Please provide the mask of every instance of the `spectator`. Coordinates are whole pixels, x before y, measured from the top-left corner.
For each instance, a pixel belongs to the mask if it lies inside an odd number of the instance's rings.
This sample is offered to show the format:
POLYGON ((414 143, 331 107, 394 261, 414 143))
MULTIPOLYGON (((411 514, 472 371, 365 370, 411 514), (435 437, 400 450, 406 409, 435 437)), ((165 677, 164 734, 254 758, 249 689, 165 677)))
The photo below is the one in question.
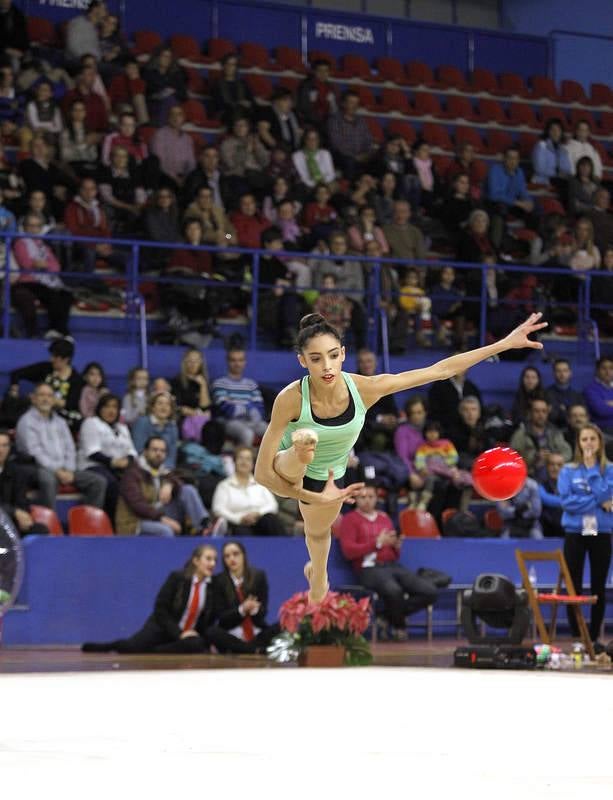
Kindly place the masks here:
POLYGON ((102 366, 99 362, 90 362, 85 367, 82 374, 84 383, 81 393, 79 403, 79 410, 83 419, 93 417, 95 413, 101 398, 110 392, 106 384, 106 378, 104 370, 102 366))
POLYGON ((400 280, 398 303, 399 308, 406 313, 409 325, 415 329, 415 343, 421 347, 430 347, 431 343, 424 331, 424 322, 431 319, 431 299, 425 295, 425 291, 419 284, 420 275, 417 269, 408 268, 400 280))
POLYGON ((511 417, 514 424, 517 425, 521 422, 527 421, 529 412, 530 404, 533 399, 542 399, 544 396, 544 388, 539 370, 535 367, 527 366, 521 371, 518 387, 515 394, 511 410, 511 417))
POLYGON ((170 181, 173 188, 182 186, 187 176, 196 166, 194 147, 194 142, 187 132, 183 131, 183 126, 185 122, 185 114, 180 105, 174 105, 169 109, 167 125, 158 129, 152 138, 151 147, 152 153, 158 157, 161 168, 166 178, 170 181))
POLYGON ((226 354, 228 370, 226 375, 215 380, 212 386, 213 402, 216 414, 224 423, 227 436, 241 445, 251 448, 254 438, 263 436, 267 426, 264 416, 264 407, 262 395, 256 381, 243 375, 247 363, 245 350, 238 348, 230 348, 226 354))
MULTIPOLYGON (((590 219, 586 217, 581 217, 575 222, 574 241, 567 255, 559 260, 562 264, 567 265, 576 272, 582 272, 594 269, 599 269, 601 264, 601 255, 595 243, 594 227, 590 219)), ((557 295, 556 295, 557 299, 563 299, 557 295)))
POLYGON ((415 466, 415 457, 417 450, 425 441, 423 434, 427 414, 424 398, 419 395, 414 395, 407 400, 404 409, 406 421, 398 426, 394 433, 394 448, 396 453, 402 460, 409 470, 409 487, 411 491, 410 497, 411 505, 417 506, 419 491, 423 490, 431 497, 433 493, 435 482, 430 476, 421 476, 415 466))
POLYGON ((72 430, 77 430, 81 420, 79 404, 83 384, 83 380, 79 372, 73 367, 72 362, 74 355, 74 343, 67 339, 59 339, 53 341, 49 346, 50 360, 35 363, 13 370, 10 374, 10 397, 19 398, 20 383, 22 380, 35 384, 45 382, 51 387, 54 397, 54 411, 63 416, 72 430))
POLYGON ((450 266, 443 266, 440 271, 438 283, 430 289, 431 309, 437 342, 446 346, 448 342, 448 330, 445 323, 450 322, 452 326, 452 343, 455 350, 463 351, 466 345, 465 330, 465 316, 462 301, 462 293, 454 286, 456 275, 454 268, 450 266))
POLYGON ((460 142, 457 145, 455 158, 449 166, 445 174, 445 178, 448 184, 452 185, 456 176, 461 173, 469 175, 470 193, 470 197, 475 201, 479 201, 482 194, 482 182, 483 176, 480 163, 475 158, 475 150, 472 144, 465 142, 460 142))
MULTIPOLYGON (((461 262, 474 263, 481 263, 486 259, 496 260, 497 253, 491 237, 490 226, 490 218, 486 211, 479 209, 475 209, 470 213, 465 229, 460 233, 457 251, 457 260, 461 262)), ((472 271, 469 271, 467 283, 472 283, 472 271)), ((480 271, 474 274, 479 276, 479 284, 481 275, 480 271)))
POLYGON ((100 240, 111 238, 111 232, 106 215, 98 199, 98 187, 95 180, 86 177, 81 180, 78 193, 67 206, 64 218, 65 226, 72 235, 78 237, 88 237, 99 240, 91 245, 74 243, 72 251, 75 263, 72 268, 80 268, 85 272, 90 274, 94 272, 98 259, 103 260, 111 266, 124 267, 124 261, 120 255, 114 252, 112 245, 100 240))
POLYGON ((477 386, 466 377, 466 372, 460 372, 451 378, 443 381, 438 381, 432 385, 428 393, 428 414, 430 419, 439 420, 444 420, 447 427, 452 428, 461 421, 459 410, 459 402, 466 397, 474 397, 482 403, 481 393, 477 386))
POLYGON ((198 157, 198 166, 187 175, 182 192, 186 206, 196 197, 200 189, 207 186, 212 190, 214 203, 218 207, 224 209, 228 204, 228 195, 226 181, 219 168, 219 152, 216 146, 208 145, 201 150, 198 157))
POLYGON ((580 403, 574 404, 568 407, 567 417, 564 434, 567 441, 574 452, 576 446, 578 430, 590 421, 588 411, 582 400, 580 403))
POLYGON ((18 171, 28 193, 38 190, 43 191, 55 216, 60 217, 63 211, 66 195, 67 177, 52 160, 51 150, 43 134, 36 134, 32 139, 30 157, 24 159, 20 162, 18 171))
POLYGON ((24 186, 24 181, 20 173, 13 164, 6 159, 4 146, 0 140, 0 192, 3 194, 0 200, 0 204, 4 203, 9 211, 14 214, 18 214, 21 211, 24 186))
POLYGON ((414 205, 419 205, 427 215, 432 215, 441 191, 440 181, 430 155, 430 146, 426 141, 420 139, 413 144, 413 156, 411 162, 411 169, 413 176, 408 193, 410 200, 414 201, 414 205))
POLYGON ((102 477, 106 483, 106 491, 104 508, 110 520, 114 521, 119 494, 119 485, 122 476, 137 456, 129 430, 120 420, 120 403, 118 397, 105 391, 98 400, 94 414, 85 419, 80 429, 77 456, 77 466, 79 470, 88 470, 102 477))
POLYGON ((143 77, 146 84, 146 95, 148 108, 154 123, 161 126, 174 109, 187 100, 186 76, 183 69, 173 55, 171 48, 162 46, 149 62, 143 72, 143 77))
MULTIPOLYGON (((194 247, 201 247, 203 243, 203 227, 200 219, 192 218, 187 218, 184 224, 184 241, 190 247, 180 248, 173 251, 166 272, 186 277, 206 277, 212 275, 212 268, 211 253, 202 250, 190 249, 194 247)), ((169 287, 170 293, 176 293, 181 296, 183 292, 193 293, 193 287, 184 287, 180 286, 174 287, 169 287)), ((208 306, 203 315, 208 315, 209 311, 208 306)))
MULTIPOLYGON (((4 192, 2 188, 0 188, 0 232, 8 234, 17 232, 17 226, 15 216, 9 209, 4 206, 4 192)), ((5 248, 4 240, 0 246, 2 248, 1 252, 2 267, 4 270, 5 248)))
POLYGON ((104 74, 110 76, 123 66, 127 57, 129 57, 129 50, 126 42, 120 29, 119 17, 115 14, 107 14, 103 19, 100 25, 100 29, 99 38, 102 57, 100 66, 104 74))
POLYGON ((519 165, 520 161, 520 154, 518 149, 514 144, 505 149, 504 156, 501 163, 494 163, 490 168, 487 176, 486 199, 492 215, 492 226, 491 235, 494 246, 500 248, 503 238, 505 221, 509 213, 527 219, 533 210, 534 204, 527 191, 526 180, 523 170, 519 165))
POLYGON ((271 150, 276 147, 283 147, 292 152, 298 148, 302 135, 300 125, 296 115, 293 110, 293 96, 291 91, 284 87, 277 87, 271 96, 271 105, 263 107, 259 112, 257 123, 257 133, 264 144, 271 150))
POLYGON ((570 213, 577 216, 590 213, 592 209, 594 196, 599 187, 594 175, 594 165, 591 159, 587 156, 583 156, 577 161, 575 173, 568 183, 568 208, 570 213))
POLYGON ((118 124, 118 130, 108 133, 104 138, 101 151, 101 160, 105 166, 110 166, 112 154, 115 148, 120 147, 125 149, 128 153, 131 160, 135 166, 139 166, 148 158, 148 149, 146 145, 140 138, 137 132, 137 122, 135 114, 131 111, 124 111, 119 115, 118 124))
POLYGON ((406 617, 434 603, 437 598, 437 591, 431 583, 423 579, 398 562, 403 541, 389 516, 376 508, 377 494, 374 486, 366 485, 356 497, 357 508, 342 517, 340 540, 343 555, 351 562, 360 584, 369 590, 377 593, 383 598, 385 619, 391 627, 393 638, 406 638, 406 617))
POLYGON ((594 229, 594 242, 602 254, 613 242, 613 216, 610 212, 610 193, 606 188, 600 187, 595 193, 593 197, 593 205, 589 216, 592 222, 594 229))
POLYGON ((47 309, 48 327, 44 338, 61 338, 69 335, 69 318, 73 297, 71 293, 65 286, 59 274, 61 267, 54 253, 46 242, 41 239, 29 237, 42 235, 43 229, 43 219, 37 214, 30 212, 25 219, 25 232, 28 236, 16 240, 14 247, 15 259, 21 272, 11 289, 11 299, 23 322, 27 338, 33 338, 37 331, 37 301, 47 309))
POLYGON ((602 161, 599 153, 589 140, 591 135, 590 123, 585 120, 579 120, 575 126, 575 136, 567 142, 565 146, 568 154, 571 167, 570 174, 576 174, 577 168, 581 158, 586 157, 590 159, 593 165, 593 173, 595 178, 598 182, 602 179, 603 169, 602 161))
POLYGON ((394 212, 392 222, 383 226, 383 232, 390 248, 392 257, 404 260, 424 260, 426 256, 426 248, 423 235, 420 230, 409 222, 411 218, 411 206, 406 200, 399 200, 394 203, 394 212))
POLYGON ((0 508, 12 521, 21 537, 32 534, 48 534, 48 529, 42 523, 35 523, 30 513, 30 506, 27 495, 31 480, 30 466, 20 464, 17 458, 11 454, 11 440, 8 432, 0 429, 0 508))
POLYGON ((297 109, 301 118, 305 124, 312 126, 324 133, 328 118, 339 111, 334 87, 330 80, 330 64, 324 60, 316 60, 311 65, 311 74, 299 85, 298 92, 297 109))
POLYGON ((562 523, 562 503, 558 489, 558 480, 559 474, 565 462, 561 454, 549 453, 546 458, 546 475, 539 487, 539 491, 542 507, 540 522, 545 537, 564 537, 564 530, 562 523))
POLYGON ((31 213, 37 215, 42 221, 41 233, 43 235, 54 232, 57 227, 56 221, 49 209, 47 199, 44 193, 38 189, 29 194, 27 201, 27 208, 25 214, 19 221, 20 228, 24 230, 27 216, 31 213))
POLYGON ((310 230, 312 243, 314 244, 322 240, 327 241, 336 224, 337 212, 330 203, 331 193, 329 187, 324 184, 319 184, 315 189, 314 196, 314 200, 306 204, 303 215, 303 223, 304 227, 310 230))
POLYGON ((31 398, 32 406, 18 421, 16 432, 16 442, 19 452, 32 457, 36 462, 39 491, 39 499, 41 504, 54 509, 58 487, 73 485, 82 493, 85 503, 98 507, 103 506, 106 485, 104 478, 90 472, 76 469, 76 453, 73 439, 66 421, 54 411, 56 400, 52 387, 47 383, 39 383, 35 388, 31 398))
POLYGON ((460 401, 458 408, 460 420, 456 425, 449 427, 449 437, 458 452, 458 466, 463 469, 470 470, 476 457, 489 447, 493 446, 495 442, 489 436, 482 419, 481 404, 477 397, 467 396, 460 401))
MULTIPOLYGON (((185 220, 194 219, 199 220, 202 226, 202 239, 203 243, 216 246, 222 248, 238 246, 236 231, 225 214, 223 208, 214 204, 214 192, 208 185, 203 185, 198 191, 196 198, 187 208, 185 212, 185 220)), ((218 265, 221 269, 225 261, 238 259, 239 255, 220 253, 212 254, 215 260, 221 259, 222 263, 218 265)))
POLYGON ((281 176, 274 179, 270 193, 264 199, 262 206, 262 214, 273 223, 278 223, 278 208, 282 202, 289 201, 292 205, 293 211, 298 212, 301 207, 300 203, 293 201, 293 194, 290 190, 289 183, 285 177, 281 176))
POLYGON ((501 539, 516 538, 529 538, 537 540, 543 539, 543 532, 541 523, 542 503, 540 493, 540 487, 534 479, 528 477, 519 492, 509 500, 496 502, 496 509, 504 521, 500 536, 501 539))
POLYGON ((116 111, 127 106, 131 107, 139 125, 145 125, 149 123, 149 113, 145 96, 146 90, 146 84, 141 76, 138 61, 133 58, 128 58, 124 64, 122 73, 114 76, 109 86, 109 99, 112 106, 116 111))
POLYGON ((450 193, 442 204, 440 211, 440 218, 445 228, 448 238, 453 245, 457 246, 462 232, 468 224, 471 214, 474 210, 474 201, 470 194, 470 182, 468 173, 459 172, 454 175, 450 193))
POLYGON ((171 382, 172 392, 179 410, 179 418, 182 439, 192 440, 200 442, 202 427, 210 420, 212 405, 208 384, 208 376, 205 359, 199 350, 192 348, 185 352, 181 361, 181 371, 171 382))
POLYGON ((212 620, 213 603, 210 591, 210 582, 215 568, 217 553, 212 545, 199 545, 193 551, 183 569, 171 572, 157 595, 153 612, 140 631, 129 638, 100 643, 90 642, 82 644, 82 651, 87 653, 104 652, 133 653, 161 653, 186 654, 201 653, 208 650, 206 631, 212 620))
POLYGON ((231 195, 250 190, 262 190, 266 183, 265 168, 269 165, 270 155, 260 140, 251 130, 249 119, 242 117, 237 117, 234 122, 231 130, 231 134, 225 137, 221 144, 220 153, 222 169, 228 184, 228 190, 231 195))
POLYGON ((304 313, 302 297, 294 290, 296 285, 308 287, 311 283, 309 267, 302 262, 275 255, 285 249, 280 227, 272 226, 263 233, 261 244, 262 248, 273 252, 260 259, 260 283, 266 287, 258 295, 259 318, 262 329, 272 336, 277 344, 282 347, 292 347, 296 337, 299 319, 304 313))
MULTIPOLYGON (((394 436, 399 422, 397 409, 394 396, 390 395, 385 395, 367 409, 364 426, 355 448, 358 453, 365 450, 369 451, 393 453, 394 436)), ((377 373, 377 356, 371 349, 360 349, 357 354, 357 374, 373 378, 377 373)), ((324 314, 325 318, 336 327, 329 317, 324 314)))
POLYGON ((111 112, 111 106, 105 84, 98 70, 98 62, 92 55, 86 54, 81 57, 80 62, 81 68, 90 68, 94 71, 95 75, 92 87, 93 91, 99 95, 104 104, 108 114, 111 112))
MULTIPOLYGON (((180 217, 175 194, 170 188, 165 187, 160 189, 155 193, 153 205, 148 206, 145 210, 144 219, 144 226, 147 238, 154 242, 172 243, 181 241, 180 217)), ((153 248, 147 251, 147 265, 141 263, 141 268, 159 269, 163 267, 168 259, 169 251, 161 248, 153 248)))
POLYGON ((235 471, 233 475, 223 480, 216 486, 213 498, 212 510, 216 520, 223 519, 226 525, 217 525, 217 532, 226 531, 231 535, 243 536, 247 535, 281 536, 286 535, 285 529, 278 515, 278 504, 273 494, 265 487, 257 483, 253 475, 254 458, 250 447, 240 446, 234 452, 235 471))
POLYGON ((574 172, 567 148, 563 145, 563 128, 562 121, 556 117, 547 121, 541 140, 535 144, 532 153, 532 163, 534 172, 532 178, 534 183, 548 184, 562 179, 566 180, 574 172))
MULTIPOLYGON (((415 468, 425 481, 430 476, 435 476, 439 483, 450 484, 457 490, 472 489, 472 477, 469 471, 458 468, 459 456, 452 441, 442 436, 442 426, 435 420, 426 421, 423 429, 424 443, 419 445, 415 454, 415 468)), ((425 510, 432 497, 429 492, 423 491, 417 509, 425 510)), ((472 492, 463 491, 462 504, 463 511, 467 506, 472 492)))
POLYGON ((596 372, 592 381, 585 387, 583 392, 591 421, 607 434, 613 434, 613 359, 603 355, 596 363, 596 372))
POLYGON ((66 27, 65 42, 65 56, 68 62, 77 62, 83 55, 90 54, 100 61, 102 57, 102 52, 100 44, 99 27, 107 13, 106 4, 97 0, 92 0, 88 6, 85 14, 72 18, 66 27))
POLYGON ((258 209, 254 195, 248 192, 240 197, 238 210, 230 213, 230 221, 236 230, 239 246, 247 248, 259 249, 261 241, 262 235, 270 226, 270 222, 264 217, 258 209))
POLYGON ((545 391, 545 398, 550 407, 549 420, 552 424, 560 428, 565 426, 567 418, 568 409, 575 404, 582 404, 582 397, 581 393, 572 388, 572 372, 569 361, 564 358, 556 358, 553 363, 554 382, 545 391))
POLYGON ((613 272, 613 245, 605 248, 602 254, 602 270, 592 277, 591 292, 592 304, 597 303, 605 307, 596 308, 592 305, 590 315, 598 324, 600 335, 609 336, 613 329, 613 282, 610 277, 613 272))
POLYGON ((61 160, 69 170, 75 180, 86 177, 96 178, 99 169, 98 152, 99 135, 86 126, 86 107, 82 100, 74 100, 68 112, 68 121, 59 138, 59 147, 61 160))
POLYGON ((91 66, 83 66, 77 76, 75 88, 66 93, 62 101, 65 114, 76 101, 81 101, 85 107, 85 125, 87 129, 98 134, 98 142, 107 131, 109 126, 108 110, 103 97, 96 91, 95 86, 98 75, 97 71, 91 66))
POLYGON ((545 399, 535 397, 530 401, 528 418, 526 422, 522 422, 512 436, 509 445, 522 456, 528 468, 529 475, 540 480, 544 477, 545 463, 546 456, 551 452, 561 454, 565 461, 569 461, 572 455, 572 451, 561 430, 549 422, 549 407, 545 399))
POLYGON ((143 451, 127 468, 121 477, 115 523, 117 535, 148 535, 166 537, 185 534, 203 535, 208 529, 209 515, 195 487, 181 482, 165 465, 171 461, 165 439, 153 434, 145 442, 143 451))
POLYGON ((265 571, 250 567, 244 545, 239 542, 226 542, 222 548, 223 572, 213 579, 214 612, 217 622, 207 630, 207 635, 219 653, 264 653, 274 637, 280 632, 279 624, 269 625, 266 621, 269 589, 265 571))
POLYGON ((149 382, 149 373, 147 369, 140 367, 135 367, 129 370, 127 378, 127 391, 122 398, 121 409, 121 418, 128 426, 132 426, 139 416, 146 414, 149 382))
POLYGON ((399 199, 398 182, 396 176, 393 172, 389 171, 383 174, 379 180, 376 194, 374 198, 374 206, 378 223, 382 226, 388 225, 393 222, 395 200, 399 199))
POLYGON ((407 183, 407 175, 411 169, 411 150, 407 142, 400 136, 391 135, 379 149, 373 160, 371 170, 376 177, 380 178, 388 172, 393 174, 396 179, 399 188, 404 198, 409 187, 407 183))
POLYGON ((221 60, 222 73, 220 78, 212 85, 211 95, 213 109, 227 127, 231 127, 237 114, 250 117, 253 110, 254 103, 252 94, 246 82, 238 75, 238 56, 234 53, 228 53, 221 60))
POLYGON ((327 125, 328 136, 334 159, 347 179, 354 180, 364 169, 366 162, 372 157, 373 139, 364 117, 358 115, 360 103, 359 95, 354 91, 350 89, 345 91, 342 97, 340 110, 329 117, 327 125))
MULTIPOLYGON (((606 604, 606 584, 611 558, 611 532, 613 528, 613 467, 606 459, 602 433, 596 425, 589 423, 579 431, 573 463, 565 465, 559 473, 558 486, 563 508, 562 523, 565 531, 564 554, 576 594, 583 595, 583 576, 585 557, 589 555, 590 567, 590 594, 597 596, 598 600, 592 607, 589 631, 592 641, 596 644, 601 630, 606 604)), ((579 634, 574 613, 567 613, 572 635, 577 638, 579 634)))
POLYGON ((320 292, 313 307, 313 311, 323 316, 329 324, 333 326, 340 334, 342 338, 350 324, 351 320, 352 305, 350 299, 338 291, 335 275, 329 273, 322 276, 320 292))
POLYGON ((41 132, 57 136, 62 132, 64 125, 61 111, 53 96, 53 87, 50 81, 43 79, 35 86, 33 99, 27 104, 25 113, 26 123, 33 132, 41 132))
POLYGON ((364 254, 369 241, 376 240, 380 247, 381 255, 388 256, 390 249, 382 229, 376 223, 376 212, 374 208, 370 206, 363 206, 359 212, 359 218, 355 225, 350 226, 347 232, 348 240, 350 248, 355 252, 364 254))
POLYGON ((147 414, 138 418, 132 428, 132 436, 136 450, 140 453, 144 451, 147 446, 146 442, 153 437, 161 439, 165 442, 165 448, 163 466, 167 469, 174 469, 176 464, 177 448, 179 437, 176 419, 176 405, 174 399, 168 391, 154 391, 150 396, 147 409, 147 414))
POLYGON ((293 153, 292 160, 300 181, 309 189, 313 189, 317 186, 323 184, 330 187, 335 184, 336 174, 331 154, 328 150, 321 147, 320 134, 315 128, 308 128, 302 136, 301 148, 293 153))
POLYGON ((30 47, 26 18, 20 9, 15 6, 12 0, 1 0, 0 5, 0 49, 11 62, 14 69, 18 68, 21 59, 30 47))
POLYGON ((111 164, 100 172, 100 195, 108 211, 109 222, 114 238, 136 235, 139 230, 140 218, 147 201, 147 194, 139 179, 140 175, 131 167, 129 151, 125 148, 116 144, 111 154, 111 164))

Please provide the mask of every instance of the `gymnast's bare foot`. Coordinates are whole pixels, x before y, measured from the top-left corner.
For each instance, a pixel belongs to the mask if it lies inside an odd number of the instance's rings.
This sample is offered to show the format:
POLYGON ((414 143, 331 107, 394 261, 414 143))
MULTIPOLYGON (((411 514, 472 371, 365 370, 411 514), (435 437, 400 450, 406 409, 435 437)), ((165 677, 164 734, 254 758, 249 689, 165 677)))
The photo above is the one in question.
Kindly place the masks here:
POLYGON ((318 440, 318 434, 313 430, 306 428, 296 430, 292 434, 292 443, 298 459, 302 464, 307 465, 311 463, 315 456, 315 451, 318 440))
POLYGON ((324 572, 324 578, 321 586, 313 586, 312 580, 313 572, 312 562, 308 561, 304 567, 304 573, 305 577, 309 583, 309 587, 308 597, 309 603, 314 604, 321 603, 326 596, 329 590, 329 584, 327 580, 327 576, 324 572))

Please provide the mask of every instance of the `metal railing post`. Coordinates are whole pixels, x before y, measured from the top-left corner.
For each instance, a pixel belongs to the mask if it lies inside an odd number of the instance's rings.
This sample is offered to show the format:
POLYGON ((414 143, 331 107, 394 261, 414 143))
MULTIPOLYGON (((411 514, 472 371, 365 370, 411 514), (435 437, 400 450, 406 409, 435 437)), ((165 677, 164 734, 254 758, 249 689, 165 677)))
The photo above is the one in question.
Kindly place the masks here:
POLYGON ((131 336, 135 339, 138 328, 138 316, 140 312, 139 303, 139 285, 138 278, 139 272, 138 268, 139 266, 140 244, 133 243, 130 263, 129 280, 127 290, 127 304, 130 316, 130 326, 131 336))
POLYGON ((252 279, 252 308, 250 326, 250 350, 257 350, 258 309, 258 293, 260 262, 260 253, 255 253, 253 258, 252 279))
POLYGON ((12 244, 12 238, 9 234, 4 240, 5 254, 4 287, 3 288, 3 338, 10 338, 10 321, 11 299, 10 267, 12 244))
POLYGON ((482 274, 481 277, 481 303, 480 316, 479 339, 479 343, 481 347, 485 345, 487 332, 487 271, 488 267, 485 265, 481 265, 482 274))

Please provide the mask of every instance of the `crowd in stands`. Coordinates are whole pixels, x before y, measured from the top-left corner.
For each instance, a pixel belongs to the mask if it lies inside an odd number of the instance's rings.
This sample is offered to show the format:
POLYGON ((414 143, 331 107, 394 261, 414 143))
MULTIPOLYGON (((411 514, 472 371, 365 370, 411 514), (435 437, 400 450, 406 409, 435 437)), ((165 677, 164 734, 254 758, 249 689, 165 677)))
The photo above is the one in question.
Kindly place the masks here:
MULTIPOLYGON (((591 139, 590 121, 579 119, 570 131, 560 117, 547 119, 529 163, 521 163, 518 147, 510 143, 489 166, 477 158, 473 144, 459 140, 455 160, 439 161, 426 137, 413 142, 391 133, 381 144, 374 139, 355 87, 340 92, 327 61, 314 59, 309 75, 294 90, 277 84, 269 102, 254 96, 241 72, 238 54, 229 52, 196 93, 193 72, 164 43, 154 52, 134 56, 115 16, 98 0, 71 20, 64 31, 64 49, 52 55, 30 46, 24 16, 10 1, 3 13, 0 101, 0 230, 18 234, 9 258, 19 275, 10 289, 19 333, 32 338, 38 334, 38 307, 47 309, 47 337, 70 336, 70 310, 76 301, 111 295, 106 283, 91 274, 125 270, 130 251, 104 240, 137 237, 176 245, 176 249, 142 251, 140 270, 165 277, 180 276, 181 284, 165 284, 157 299, 171 334, 178 340, 189 333, 214 331, 216 316, 245 313, 250 301, 251 257, 225 252, 232 245, 286 253, 261 260, 259 280, 274 290, 261 292, 260 330, 281 346, 291 342, 299 317, 314 305, 333 316, 341 328, 349 330, 358 349, 365 345, 366 297, 373 266, 346 256, 399 259, 381 270, 381 292, 389 313, 391 348, 402 352, 412 331, 419 346, 432 344, 424 332, 432 322, 441 342, 464 347, 467 327, 480 316, 481 270, 453 270, 437 267, 437 258, 485 265, 510 261, 573 269, 578 281, 543 275, 527 277, 494 269, 487 272, 488 334, 496 338, 507 319, 538 307, 551 306, 554 322, 572 323, 581 273, 590 269, 613 271, 613 220, 601 156, 591 139), (99 239, 95 244, 52 245, 30 237, 59 232, 99 239), (206 141, 199 129, 208 119, 220 132, 206 141), (404 260, 431 260, 432 266, 407 267, 404 260), (219 248, 214 254, 185 247, 211 244, 219 248), (190 279, 209 279, 195 291, 190 279), (81 280, 62 276, 65 271, 81 273, 81 280), (312 252, 312 258, 290 254, 312 252)), ((611 328, 610 312, 600 310, 599 322, 611 328)))

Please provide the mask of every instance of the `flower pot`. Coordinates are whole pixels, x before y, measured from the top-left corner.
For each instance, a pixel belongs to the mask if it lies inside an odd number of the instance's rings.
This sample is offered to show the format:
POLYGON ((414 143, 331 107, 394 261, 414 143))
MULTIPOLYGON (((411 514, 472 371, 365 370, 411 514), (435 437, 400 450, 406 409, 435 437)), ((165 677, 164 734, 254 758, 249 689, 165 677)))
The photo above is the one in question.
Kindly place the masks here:
POLYGON ((344 665, 345 661, 345 648, 341 645, 310 645, 300 652, 298 659, 298 665, 308 667, 340 667, 344 665))

